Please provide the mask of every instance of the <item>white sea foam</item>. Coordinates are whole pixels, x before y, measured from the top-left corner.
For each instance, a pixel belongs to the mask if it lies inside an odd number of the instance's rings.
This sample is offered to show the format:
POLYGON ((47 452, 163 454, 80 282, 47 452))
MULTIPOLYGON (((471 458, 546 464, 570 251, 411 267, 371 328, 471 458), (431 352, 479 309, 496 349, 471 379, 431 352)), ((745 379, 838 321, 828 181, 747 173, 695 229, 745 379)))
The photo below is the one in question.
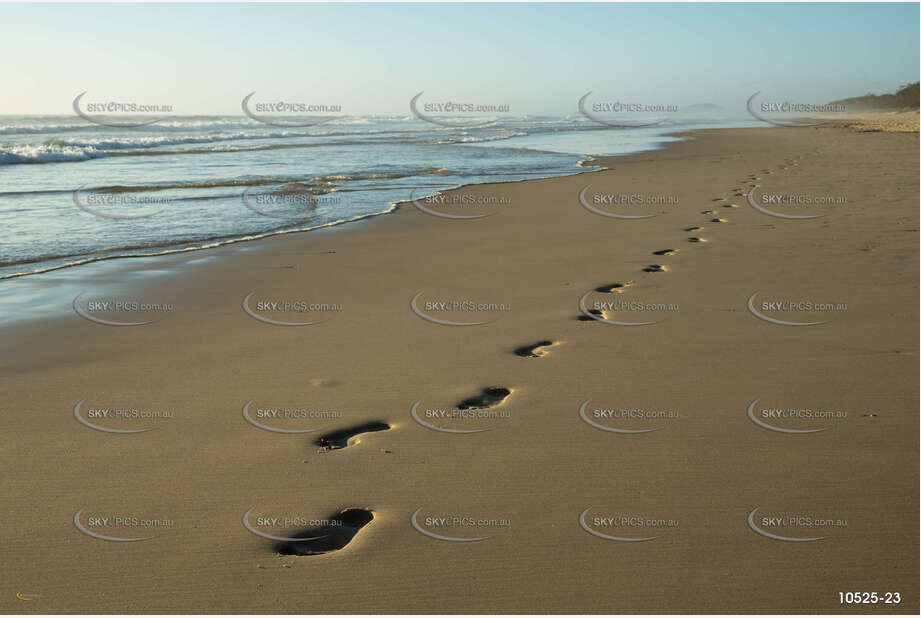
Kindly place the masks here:
POLYGON ((0 147, 0 165, 82 161, 106 156, 106 152, 102 152, 91 146, 86 147, 70 146, 58 144, 46 144, 30 144, 16 145, 9 147, 0 147))

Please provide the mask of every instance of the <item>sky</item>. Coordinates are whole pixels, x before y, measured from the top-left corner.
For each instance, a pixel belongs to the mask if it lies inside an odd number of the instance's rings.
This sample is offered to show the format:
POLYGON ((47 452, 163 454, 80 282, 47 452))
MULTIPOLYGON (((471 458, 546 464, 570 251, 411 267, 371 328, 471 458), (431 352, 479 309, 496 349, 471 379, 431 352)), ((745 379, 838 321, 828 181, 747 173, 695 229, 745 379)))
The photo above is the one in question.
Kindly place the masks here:
POLYGON ((756 90, 816 103, 869 93, 885 93, 919 79, 919 4, 820 4, 147 4, 0 4, 5 56, 1 69, 0 114, 71 114, 73 97, 87 90, 86 100, 171 104, 175 114, 241 114, 240 99, 256 90, 255 100, 340 105, 344 114, 407 114, 410 97, 425 90, 424 100, 508 105, 512 114, 576 114, 578 98, 592 90, 592 100, 681 105, 700 103, 739 106, 756 90))

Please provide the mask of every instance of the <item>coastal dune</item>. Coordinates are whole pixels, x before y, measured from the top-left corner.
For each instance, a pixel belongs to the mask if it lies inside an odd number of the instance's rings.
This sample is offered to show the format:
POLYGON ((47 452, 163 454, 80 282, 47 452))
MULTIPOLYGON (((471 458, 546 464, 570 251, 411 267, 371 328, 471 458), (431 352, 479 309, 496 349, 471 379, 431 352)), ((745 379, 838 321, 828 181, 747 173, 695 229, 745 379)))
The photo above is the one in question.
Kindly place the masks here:
POLYGON ((22 612, 395 613, 874 612, 881 608, 841 606, 839 591, 900 592, 899 612, 918 612, 918 518, 918 454, 918 133, 859 132, 840 127, 697 130, 663 150, 593 161, 604 169, 557 178, 461 187, 447 192, 477 205, 428 205, 436 213, 480 218, 443 218, 403 202, 393 213, 334 228, 217 248, 196 265, 187 254, 126 263, 128 270, 173 269, 120 292, 173 306, 143 326, 109 327, 74 315, 7 328, 0 358, 6 444, 0 455, 7 474, 3 610, 22 612), (339 512, 355 530, 335 531, 335 551, 314 555, 279 555, 278 542, 246 529, 244 515, 254 529, 275 536, 292 536, 332 525, 314 523, 339 512), (74 419, 79 410, 116 405, 173 413, 147 422, 92 420, 107 427, 153 430, 134 434, 100 432, 74 419), (844 411, 846 416, 762 421, 797 433, 769 430, 748 415, 763 408, 844 411), (152 517, 159 526, 90 527, 89 516, 152 517), (823 310, 773 311, 760 303, 789 300, 827 303, 823 310), (824 526, 769 526, 780 516, 828 518, 824 526), (310 410, 311 418, 255 417, 264 408, 310 410), (825 204, 770 203, 763 196, 825 196, 825 204), (272 302, 317 302, 323 309, 276 311, 272 302), (111 542, 82 533, 74 523, 92 532, 149 541, 111 542), (260 527, 258 516, 298 519, 289 525, 260 527))

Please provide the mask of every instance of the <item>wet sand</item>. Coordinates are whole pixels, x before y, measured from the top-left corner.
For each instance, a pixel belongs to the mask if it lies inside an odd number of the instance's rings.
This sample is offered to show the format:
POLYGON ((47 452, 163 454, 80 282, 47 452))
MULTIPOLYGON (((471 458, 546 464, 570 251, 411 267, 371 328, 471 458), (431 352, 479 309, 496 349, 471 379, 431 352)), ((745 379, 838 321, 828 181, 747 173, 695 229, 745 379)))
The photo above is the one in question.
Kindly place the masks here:
MULTIPOLYGON (((177 272, 148 280, 141 296, 173 308, 139 316, 154 322, 132 327, 106 326, 75 315, 3 329, 0 381, 5 486, 1 609, 8 612, 173 613, 509 612, 556 613, 698 612, 907 613, 918 612, 918 134, 819 128, 701 130, 664 150, 601 161, 609 169, 553 179, 468 187, 449 193, 503 204, 428 206, 435 212, 484 218, 446 220, 404 203, 396 212, 358 224, 214 250, 210 262, 181 270, 187 255, 137 265, 177 272), (278 542, 246 529, 243 514, 257 532, 285 537, 338 525, 307 520, 364 511, 316 545, 342 548, 320 555, 279 555, 278 542), (901 605, 847 606, 838 601, 842 591, 900 592, 901 605), (118 419, 88 416, 92 409, 171 411, 172 418, 118 419), (273 311, 270 302, 305 301, 326 304, 325 311, 273 311), (825 418, 778 418, 762 410, 835 411, 825 418), (832 204, 783 204, 769 197, 793 195, 826 196, 832 204), (778 311, 771 302, 828 302, 822 310, 778 311), (97 525, 107 515, 156 520, 157 525, 97 525), (263 409, 309 410, 313 417, 287 418, 257 414, 263 409), (77 529, 76 521, 89 533, 150 541, 102 541, 77 529), (102 427, 151 432, 120 434, 93 429, 75 418, 102 427), (314 441, 337 430, 335 449, 314 441), (765 319, 824 324, 785 326, 765 319), (257 517, 297 520, 274 526, 257 517), (450 517, 465 517, 463 525, 441 526, 450 517)), ((90 316, 130 322, 133 312, 90 316)))

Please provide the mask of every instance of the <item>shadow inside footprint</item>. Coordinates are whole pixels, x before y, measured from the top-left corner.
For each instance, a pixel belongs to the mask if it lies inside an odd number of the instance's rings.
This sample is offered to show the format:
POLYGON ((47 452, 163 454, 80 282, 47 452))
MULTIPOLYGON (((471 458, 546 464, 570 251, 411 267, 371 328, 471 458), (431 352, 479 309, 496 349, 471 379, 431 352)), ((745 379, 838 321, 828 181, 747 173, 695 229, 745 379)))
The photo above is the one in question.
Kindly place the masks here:
POLYGON ((631 281, 623 283, 613 283, 605 285, 600 286, 594 289, 596 292, 605 293, 618 293, 623 292, 624 288, 631 286, 635 282, 631 281))
POLYGON ((390 425, 379 421, 375 421, 327 433, 317 438, 314 443, 328 450, 332 450, 344 448, 349 445, 349 440, 355 436, 364 433, 381 431, 390 429, 390 425))
MULTIPOLYGON (((589 321, 593 322, 597 320, 584 314, 580 314, 576 319, 580 321, 589 321)), ((595 309, 589 309, 587 313, 600 317, 604 318, 602 311, 595 309)))
POLYGON ((661 250, 655 251, 652 254, 662 256, 674 254, 677 251, 673 249, 665 249, 661 250))
POLYGON ((667 269, 662 265, 652 264, 642 269, 645 272, 665 272, 667 269))
POLYGON ((374 518, 370 510, 359 508, 346 508, 329 518, 327 524, 293 534, 292 538, 304 540, 290 541, 282 541, 275 546, 275 551, 280 554, 287 555, 307 556, 327 553, 341 549, 346 546, 359 531, 374 518))
POLYGON ((515 354, 521 357, 532 358, 537 358, 546 355, 546 350, 542 349, 553 345, 553 342, 548 340, 544 340, 533 344, 519 347, 514 350, 515 354))
POLYGON ((495 406, 503 402, 510 394, 510 390, 503 387, 489 387, 483 389, 482 393, 478 396, 465 399, 457 405, 458 410, 462 410, 486 408, 495 406))

